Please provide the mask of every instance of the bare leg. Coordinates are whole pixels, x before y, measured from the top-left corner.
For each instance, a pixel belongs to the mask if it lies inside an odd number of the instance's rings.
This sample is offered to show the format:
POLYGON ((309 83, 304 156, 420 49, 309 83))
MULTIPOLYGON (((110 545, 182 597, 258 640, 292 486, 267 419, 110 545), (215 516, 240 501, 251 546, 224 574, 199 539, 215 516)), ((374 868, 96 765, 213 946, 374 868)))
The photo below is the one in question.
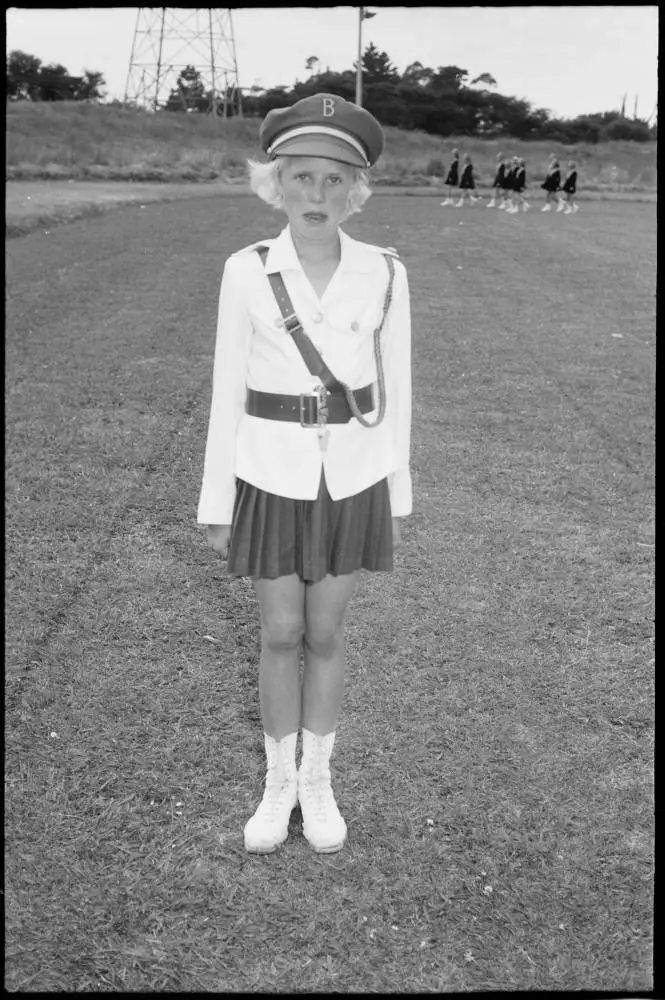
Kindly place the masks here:
POLYGON ((344 619, 347 606, 355 588, 359 573, 336 576, 329 575, 319 582, 307 585, 305 593, 305 624, 304 657, 305 668, 302 692, 302 727, 318 735, 326 735, 334 730, 343 695, 345 664, 344 619))
POLYGON ((259 696, 264 732, 277 740, 298 731, 300 715, 300 652, 305 626, 305 584, 294 574, 271 580, 262 579, 253 581, 261 609, 261 652, 259 676, 259 696))

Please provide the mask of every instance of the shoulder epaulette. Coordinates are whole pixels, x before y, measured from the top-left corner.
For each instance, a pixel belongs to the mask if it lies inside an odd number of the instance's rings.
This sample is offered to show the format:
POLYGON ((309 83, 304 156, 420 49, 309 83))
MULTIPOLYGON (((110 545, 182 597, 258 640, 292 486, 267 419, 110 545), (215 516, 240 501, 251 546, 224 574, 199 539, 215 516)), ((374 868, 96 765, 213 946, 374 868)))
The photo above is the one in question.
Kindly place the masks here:
POLYGON ((364 244, 368 249, 378 253, 384 254, 388 254, 394 257, 399 258, 399 254, 396 248, 392 247, 382 247, 369 244, 364 244))
POLYGON ((260 240, 248 246, 242 248, 234 252, 231 256, 235 256, 258 249, 260 247, 269 247, 273 241, 271 238, 266 240, 260 240))

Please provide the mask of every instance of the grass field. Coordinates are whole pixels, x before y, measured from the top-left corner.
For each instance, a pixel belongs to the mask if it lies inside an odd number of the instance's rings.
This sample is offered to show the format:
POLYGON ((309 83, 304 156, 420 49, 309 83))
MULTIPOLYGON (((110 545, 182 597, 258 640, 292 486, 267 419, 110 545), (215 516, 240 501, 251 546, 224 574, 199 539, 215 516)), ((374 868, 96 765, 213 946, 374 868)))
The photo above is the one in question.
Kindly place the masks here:
MULTIPOLYGON (((257 156, 259 120, 215 119, 207 116, 170 113, 152 114, 113 106, 22 101, 7 103, 6 145, 6 175, 9 180, 70 179, 174 182, 219 180, 228 183, 242 183, 246 170, 246 158, 257 156)), ((488 188, 494 175, 496 154, 524 156, 530 183, 540 183, 545 177, 550 153, 558 155, 564 165, 569 158, 577 161, 580 187, 588 191, 655 191, 657 184, 657 143, 614 142, 568 146, 543 141, 491 140, 461 137, 445 139, 425 133, 386 128, 386 149, 373 173, 374 183, 392 186, 442 185, 453 147, 472 154, 478 186, 488 188)))
POLYGON ((414 334, 414 510, 394 575, 367 576, 349 611, 347 688, 334 759, 334 787, 349 828, 348 846, 336 857, 311 854, 294 814, 290 839, 278 854, 262 859, 244 854, 241 828, 260 797, 263 761, 257 690, 257 607, 249 582, 228 580, 195 523, 207 418, 219 273, 227 253, 276 230, 279 218, 254 199, 219 197, 133 207, 11 240, 7 247, 6 418, 6 742, 5 984, 13 992, 261 991, 266 992, 639 991, 652 989, 654 423, 656 224, 653 204, 589 202, 574 216, 440 209, 432 198, 375 197, 347 227, 352 236, 398 247, 410 273, 414 334))

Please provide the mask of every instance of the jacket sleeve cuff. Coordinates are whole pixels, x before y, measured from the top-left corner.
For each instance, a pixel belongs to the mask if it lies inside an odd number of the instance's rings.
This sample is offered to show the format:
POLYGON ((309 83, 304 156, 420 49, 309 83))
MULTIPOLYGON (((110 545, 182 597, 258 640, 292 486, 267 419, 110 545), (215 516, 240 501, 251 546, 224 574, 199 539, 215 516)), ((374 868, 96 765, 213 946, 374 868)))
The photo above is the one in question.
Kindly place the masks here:
POLYGON ((223 490, 206 488, 204 483, 202 490, 198 508, 197 523, 205 525, 231 525, 235 500, 236 486, 234 477, 230 486, 223 490))
POLYGON ((405 469, 389 474, 388 481, 391 509, 391 513, 393 517, 401 517, 410 515, 412 512, 412 483, 410 469, 405 469))

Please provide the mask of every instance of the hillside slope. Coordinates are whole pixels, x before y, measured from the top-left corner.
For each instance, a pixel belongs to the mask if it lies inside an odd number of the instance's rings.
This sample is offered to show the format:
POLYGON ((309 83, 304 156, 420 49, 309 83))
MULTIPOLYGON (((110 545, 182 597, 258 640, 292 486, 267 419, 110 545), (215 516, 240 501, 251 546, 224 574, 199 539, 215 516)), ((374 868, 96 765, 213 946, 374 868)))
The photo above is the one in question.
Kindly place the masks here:
MULTIPOLYGON (((215 119, 207 116, 170 113, 155 114, 112 106, 77 103, 42 103, 16 102, 7 104, 6 135, 6 179, 57 178, 117 179, 155 181, 204 181, 218 179, 243 183, 247 157, 258 156, 258 119, 215 119)), ((657 183, 657 143, 614 142, 596 145, 565 146, 558 143, 456 137, 445 139, 419 132, 386 128, 386 151, 373 172, 373 183, 390 185, 441 184, 453 147, 471 154, 480 187, 492 182, 496 152, 525 158, 530 184, 542 181, 550 153, 556 153, 564 165, 569 158, 577 161, 580 186, 592 190, 654 190, 657 183)))

